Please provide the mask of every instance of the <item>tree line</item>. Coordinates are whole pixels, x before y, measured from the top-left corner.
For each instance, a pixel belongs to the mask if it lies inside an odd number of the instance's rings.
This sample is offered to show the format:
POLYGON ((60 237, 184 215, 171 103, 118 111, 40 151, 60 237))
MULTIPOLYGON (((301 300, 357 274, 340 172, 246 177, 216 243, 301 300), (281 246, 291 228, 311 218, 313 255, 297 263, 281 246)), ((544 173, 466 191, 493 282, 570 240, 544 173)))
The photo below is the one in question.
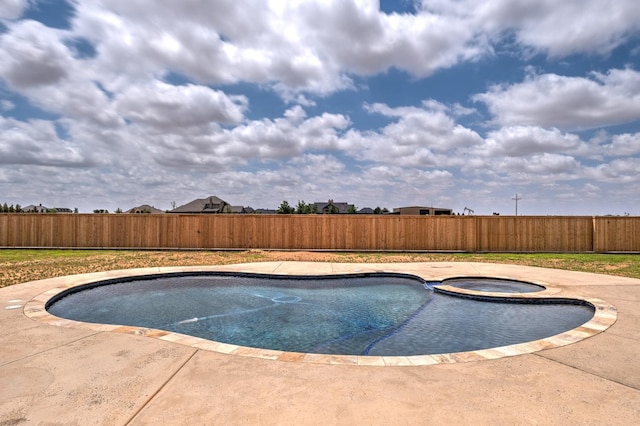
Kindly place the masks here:
POLYGON ((13 205, 14 204, 9 205, 5 202, 4 204, 0 205, 0 213, 19 213, 23 212, 22 208, 19 204, 13 205))
MULTIPOLYGON (((55 208, 47 208, 46 211, 43 207, 37 208, 39 207, 34 207, 30 210, 26 210, 19 204, 12 205, 14 204, 9 205, 5 202, 2 204, 0 204, 0 213, 59 213, 55 208)), ((74 213, 78 213, 78 208, 74 208, 74 213)))
MULTIPOLYGON (((318 214, 316 203, 305 203, 304 200, 299 200, 296 207, 290 205, 285 199, 280 205, 276 211, 279 214, 318 214)), ((326 212, 328 214, 338 214, 339 212, 338 208, 330 203, 326 212)), ((373 210, 373 214, 385 214, 389 213, 389 209, 377 207, 373 210)), ((356 205, 350 205, 347 211, 347 214, 356 214, 358 213, 356 205)))

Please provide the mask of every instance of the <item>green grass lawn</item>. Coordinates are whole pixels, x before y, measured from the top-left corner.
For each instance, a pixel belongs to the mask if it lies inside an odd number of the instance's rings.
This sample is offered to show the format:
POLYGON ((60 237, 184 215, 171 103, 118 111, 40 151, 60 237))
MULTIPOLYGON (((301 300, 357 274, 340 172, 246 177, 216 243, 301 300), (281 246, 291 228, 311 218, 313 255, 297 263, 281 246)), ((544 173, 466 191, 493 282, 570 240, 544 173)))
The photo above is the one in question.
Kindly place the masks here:
POLYGON ((458 262, 482 262, 514 264, 616 275, 636 278, 640 278, 640 254, 527 254, 504 253, 478 254, 460 253, 390 253, 368 252, 364 253, 346 252, 333 253, 321 252, 287 252, 252 250, 246 251, 148 251, 126 250, 54 250, 0 249, 0 287, 35 280, 74 274, 118 269, 167 266, 189 266, 289 260, 306 261, 372 263, 447 261, 458 262))

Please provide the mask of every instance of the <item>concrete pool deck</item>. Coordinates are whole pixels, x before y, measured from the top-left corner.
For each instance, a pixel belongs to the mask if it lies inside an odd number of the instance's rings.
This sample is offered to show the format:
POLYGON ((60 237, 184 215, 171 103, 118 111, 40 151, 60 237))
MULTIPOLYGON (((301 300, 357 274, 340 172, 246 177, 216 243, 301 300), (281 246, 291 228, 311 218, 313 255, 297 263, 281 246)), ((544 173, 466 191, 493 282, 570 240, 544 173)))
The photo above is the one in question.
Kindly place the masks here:
MULTIPOLYGON (((188 338, 181 340, 165 333, 133 328, 115 330, 113 326, 90 328, 53 320, 36 308, 52 295, 50 290, 96 279, 105 279, 123 274, 117 271, 36 281, 0 289, 0 382, 0 425, 24 424, 386 424, 638 424, 640 414, 640 280, 620 277, 521 266, 473 263, 350 264, 303 262, 268 262, 199 268, 205 270, 254 272, 300 275, 379 271, 404 272, 435 280, 458 276, 485 276, 518 279, 547 285, 552 296, 600 299, 616 307, 618 319, 609 328, 575 343, 534 352, 519 351, 485 359, 446 356, 431 365, 400 365, 396 366, 360 365, 314 358, 301 359, 301 354, 282 354, 273 360, 271 354, 242 356, 242 347, 229 354, 188 338)), ((132 271, 135 275, 194 269, 190 268, 150 268, 132 271)))

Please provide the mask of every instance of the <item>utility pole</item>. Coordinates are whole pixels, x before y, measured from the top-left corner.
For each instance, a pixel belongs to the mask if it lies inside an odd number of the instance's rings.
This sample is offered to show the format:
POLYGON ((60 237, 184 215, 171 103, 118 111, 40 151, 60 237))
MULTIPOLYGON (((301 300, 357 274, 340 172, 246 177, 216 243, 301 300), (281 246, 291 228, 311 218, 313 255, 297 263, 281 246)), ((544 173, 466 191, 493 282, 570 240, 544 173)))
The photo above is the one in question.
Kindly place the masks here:
POLYGON ((518 193, 516 193, 514 198, 511 199, 514 200, 515 200, 515 214, 517 217, 518 213, 518 201, 522 199, 522 198, 518 196, 518 193))

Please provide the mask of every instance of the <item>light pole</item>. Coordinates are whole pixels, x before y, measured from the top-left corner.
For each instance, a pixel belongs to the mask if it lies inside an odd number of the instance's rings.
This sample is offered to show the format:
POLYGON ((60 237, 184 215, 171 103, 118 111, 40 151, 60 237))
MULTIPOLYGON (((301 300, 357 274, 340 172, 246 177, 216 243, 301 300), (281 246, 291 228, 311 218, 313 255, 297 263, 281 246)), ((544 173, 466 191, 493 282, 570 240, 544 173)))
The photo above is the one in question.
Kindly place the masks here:
POLYGON ((518 193, 516 193, 514 198, 511 199, 514 200, 515 200, 515 214, 517 217, 518 213, 518 201, 522 199, 522 198, 518 196, 518 193))

